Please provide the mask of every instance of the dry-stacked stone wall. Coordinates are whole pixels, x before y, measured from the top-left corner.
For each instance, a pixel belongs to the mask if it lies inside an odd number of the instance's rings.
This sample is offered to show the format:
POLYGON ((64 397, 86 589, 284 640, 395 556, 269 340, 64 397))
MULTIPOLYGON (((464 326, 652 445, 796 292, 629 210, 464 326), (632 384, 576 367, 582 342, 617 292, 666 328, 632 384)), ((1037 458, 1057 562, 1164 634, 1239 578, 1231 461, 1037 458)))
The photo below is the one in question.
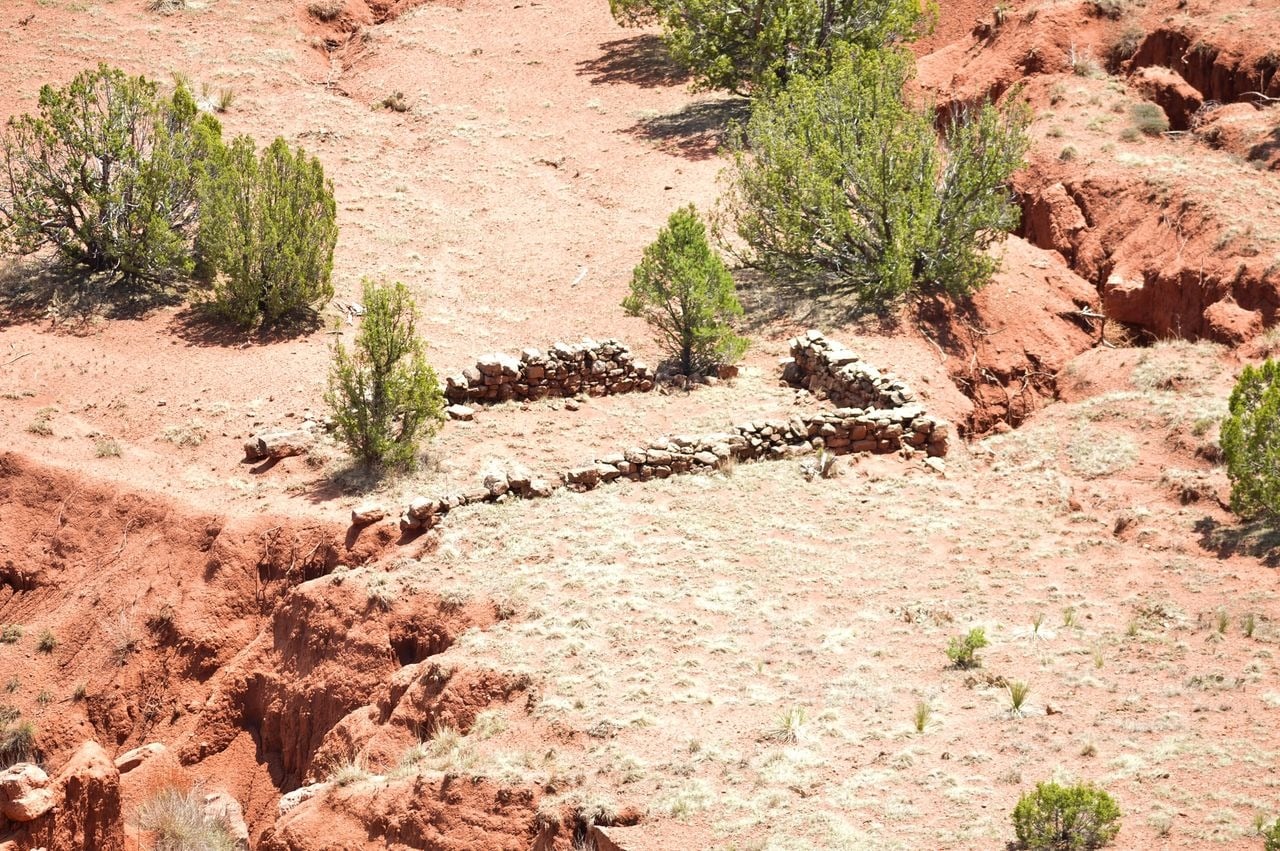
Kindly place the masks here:
POLYGON ((815 329, 792 340, 790 346, 791 360, 784 363, 783 378, 788 383, 806 388, 816 396, 828 399, 840 407, 871 409, 895 409, 916 402, 916 395, 902 380, 891 374, 884 374, 842 344, 828 339, 815 329))
POLYGON ((837 455, 860 452, 884 454, 900 451, 905 447, 939 457, 947 454, 947 423, 927 414, 916 404, 885 410, 843 408, 780 420, 769 420, 739 424, 732 431, 695 436, 674 436, 653 441, 646 447, 635 447, 565 472, 564 481, 570 486, 584 490, 621 477, 641 482, 683 473, 711 471, 737 461, 784 459, 823 449, 837 455))
POLYGON ((650 391, 654 386, 654 373, 644 364, 635 360, 627 346, 614 339, 599 341, 587 339, 575 344, 556 343, 546 352, 532 348, 523 349, 519 357, 498 353, 482 356, 475 365, 446 378, 445 395, 451 404, 485 403, 573 396, 584 393, 593 396, 650 391))
MULTIPOLYGON (((792 359, 784 364, 783 378, 841 406, 789 418, 745 422, 726 432, 665 437, 563 472, 553 479, 540 478, 521 467, 490 471, 481 487, 436 498, 416 498, 400 516, 400 526, 406 532, 430 529, 453 508, 474 503, 549 496, 561 486, 584 491, 618 479, 645 481, 686 473, 711 471, 739 461, 782 459, 822 450, 833 454, 919 452, 935 459, 948 451, 948 422, 926 413, 902 379, 878 371, 841 345, 812 330, 791 342, 792 359)), ((652 389, 654 379, 645 366, 634 362, 625 346, 610 339, 598 344, 588 340, 574 346, 555 345, 547 355, 527 349, 519 361, 499 354, 484 358, 462 378, 449 378, 448 395, 451 401, 496 401, 588 392, 597 395, 652 389)), ((370 522, 384 515, 378 508, 353 511, 353 523, 370 522)))
POLYGON ((888 454, 909 447, 935 458, 947 452, 947 423, 924 413, 917 404, 886 410, 843 408, 780 420, 766 420, 740 424, 730 431, 692 436, 678 435, 659 439, 563 472, 553 480, 537 477, 522 467, 491 471, 475 489, 434 498, 416 498, 401 515, 400 526, 406 532, 433 528, 450 510, 469 504, 498 501, 508 497, 535 498, 550 496, 560 486, 584 491, 621 478, 640 482, 694 472, 710 472, 739 461, 785 459, 824 449, 838 455, 859 452, 888 454))
MULTIPOLYGON (((514 465, 505 469, 494 469, 486 473, 482 485, 467 491, 460 491, 436 497, 420 497, 412 500, 400 516, 399 523, 402 532, 413 532, 432 528, 453 509, 482 502, 495 502, 517 497, 526 499, 550 497, 557 487, 562 487, 562 480, 550 480, 535 475, 521 465, 514 465)), ((357 513, 353 513, 353 522, 357 522, 357 513)))

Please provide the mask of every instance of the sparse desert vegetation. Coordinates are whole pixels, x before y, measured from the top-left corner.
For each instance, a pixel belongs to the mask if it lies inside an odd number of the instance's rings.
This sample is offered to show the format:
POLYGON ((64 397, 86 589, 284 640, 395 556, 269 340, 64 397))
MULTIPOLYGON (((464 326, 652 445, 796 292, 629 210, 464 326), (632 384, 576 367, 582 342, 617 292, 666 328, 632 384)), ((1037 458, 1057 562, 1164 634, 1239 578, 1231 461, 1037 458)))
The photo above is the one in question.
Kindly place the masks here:
POLYGON ((1016 835, 1023 847, 1040 851, 1054 851, 1060 849, 1094 849, 1109 844, 1119 831, 1120 811, 1111 796, 1102 790, 1087 784, 1065 786, 1054 783, 1042 783, 1020 799, 1013 813, 1016 835))
POLYGON ((230 851, 238 847, 234 837, 221 821, 205 812, 197 790, 182 791, 169 786, 139 805, 136 825, 149 836, 155 851, 230 851))
POLYGON ((6 124, 0 192, 0 846, 205 848, 710 849, 1273 848, 1280 842, 1272 767, 1280 709, 1274 421, 1280 249, 1274 7, 1245 0, 963 4, 774 2, 752 17, 717 2, 497 3, 17 0, 0 11, 0 116, 6 124))

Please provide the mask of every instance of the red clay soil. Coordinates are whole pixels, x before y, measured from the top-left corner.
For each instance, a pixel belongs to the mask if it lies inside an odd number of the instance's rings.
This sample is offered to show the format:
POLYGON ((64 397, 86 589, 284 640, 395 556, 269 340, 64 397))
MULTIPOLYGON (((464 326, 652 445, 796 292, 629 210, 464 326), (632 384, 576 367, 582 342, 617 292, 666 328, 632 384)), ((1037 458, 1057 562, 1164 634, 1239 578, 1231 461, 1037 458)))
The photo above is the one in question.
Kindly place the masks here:
MULTIPOLYGON (((677 204, 714 205, 724 123, 742 113, 740 101, 689 93, 650 32, 618 29, 603 3, 227 2, 159 16, 139 0, 107 4, 13 0, 0 10, 0 115, 31 111, 37 89, 99 59, 160 79, 175 69, 236 93, 226 132, 288 138, 320 156, 336 186, 342 235, 334 268, 339 296, 316 329, 273 339, 227 332, 179 304, 84 318, 60 304, 0 316, 0 623, 25 629, 0 655, 10 687, 0 702, 34 721, 56 808, 28 823, 0 821, 0 849, 145 849, 151 844, 131 816, 163 787, 224 791, 240 803, 253 849, 564 849, 587 833, 589 794, 616 795, 626 806, 597 814, 642 847, 711 847, 714 838, 766 848, 774 816, 816 825, 851 813, 866 847, 936 822, 951 831, 938 847, 990 847, 1030 756, 1090 771, 1076 736, 1092 726, 1126 795, 1150 809, 1125 826, 1125 847, 1158 847, 1171 778, 1126 767, 1167 744, 1151 737, 1184 715, 1213 722, 1182 738, 1238 751, 1275 738, 1269 650, 1190 637, 1215 605, 1259 613, 1259 643, 1280 618, 1250 544, 1221 509, 1224 477, 1212 464, 1214 418, 1238 360, 1270 352, 1265 331, 1280 313, 1280 83, 1274 50, 1280 7, 1241 2, 1051 3, 943 3, 936 32, 917 44, 919 92, 944 112, 1016 91, 1036 108, 1029 167, 1013 181, 1025 214, 994 281, 967 303, 928 302, 883 324, 780 308, 753 291, 752 349, 737 380, 687 393, 496 408, 444 428, 427 471, 372 493, 391 509, 416 492, 476 483, 488 464, 515 458, 549 472, 666 433, 706 431, 819 403, 777 382, 787 337, 813 323, 910 381, 928 407, 971 436, 1025 427, 949 460, 946 475, 882 458, 806 491, 777 471, 605 492, 598 509, 576 497, 463 511, 452 530, 405 540, 390 523, 351 530, 345 515, 359 499, 336 450, 249 467, 238 451, 248 434, 319 418, 332 334, 351 331, 348 311, 364 275, 406 280, 417 295, 436 368, 453 372, 484 351, 616 335, 656 363, 647 328, 618 309, 636 258, 677 204), (832 684, 812 682, 858 627, 889 617, 867 641, 920 641, 859 655, 830 679, 858 680, 910 659, 911 692, 869 695, 843 681, 840 713, 898 712, 943 694, 936 667, 915 662, 951 630, 951 606, 994 623, 1007 596, 1031 609, 1081 604, 1100 661, 1057 681, 1078 714, 1045 711, 1045 728, 996 729, 976 696, 951 699, 944 746, 900 746, 864 714, 845 732, 828 712, 809 721, 856 760, 808 767, 763 716, 832 684), (402 763, 420 742, 455 733, 481 740, 499 709, 512 728, 497 734, 519 764, 473 776, 456 752, 424 771, 402 763), (851 573, 865 509, 891 558, 868 576, 851 573), (1176 707, 1153 712, 1122 697, 1190 658, 1202 667, 1144 698, 1176 707), (696 809, 718 781, 751 803, 714 820, 696 809), (710 720, 648 731, 665 697, 688 694, 681 708, 710 720), (1238 346, 1114 351, 1106 345, 1170 336, 1238 346), (605 686, 570 700, 561 693, 598 675, 596 651, 618 662, 605 686), (701 574, 707 565, 748 572, 739 599, 701 574), (1161 109, 1173 132, 1145 134, 1132 118, 1143 103, 1161 109), (1209 700, 1226 669, 1262 686, 1209 700), (891 784, 913 761, 947 789, 891 784), (695 676, 731 656, 741 664, 699 693, 695 676), (1131 652, 1120 636, 1130 607, 1145 619, 1131 652), (745 627, 725 613, 770 598, 745 627), (557 654, 517 666, 525 642, 557 654), (150 756, 118 769, 111 761, 151 743, 150 756), (737 511, 747 517, 720 538, 717 523, 737 511), (554 590, 566 612, 536 611, 554 590), (1090 699, 1124 720, 1087 715, 1090 699), (636 676, 626 662, 668 664, 636 676), (768 563, 776 539, 795 546, 768 563), (652 571, 661 588, 631 588, 652 571), (398 91, 407 113, 383 106, 398 91), (1099 560, 1097 584, 1079 571, 1099 560)), ((1244 770, 1205 755, 1190 771, 1194 831, 1174 832, 1180 847, 1253 842, 1200 804, 1244 770)), ((25 287, 34 267, 0 267, 0 285, 25 287)), ((1255 787, 1220 806, 1268 808, 1255 787)), ((991 655, 1008 666, 1024 663, 1009 640, 991 655)), ((1091 652, 1081 641, 1058 666, 1074 665, 1091 652)))
POLYGON ((1276 259, 1280 205, 1272 172, 1276 164, 1280 58, 1263 34, 1280 27, 1280 8, 1249 5, 1233 11, 1216 4, 1192 4, 1176 19, 1167 4, 1101 4, 1082 2, 1039 7, 1015 3, 999 27, 993 24, 924 58, 920 64, 920 88, 946 111, 1018 89, 1037 111, 1031 166, 1014 181, 1024 206, 1023 235, 1034 244, 1058 251, 1080 275, 1100 290, 1106 315, 1156 338, 1178 337, 1239 343, 1274 322, 1280 302, 1280 265, 1276 259), (1125 125, 1127 116, 1144 101, 1161 109, 1175 135, 1147 135, 1125 125), (1104 5, 1125 10, 1113 17, 1100 12, 1104 5), (1103 81, 1107 67, 1118 75, 1103 81))
POLYGON ((430 849, 434 851, 469 851, 482 848, 497 851, 528 851, 535 841, 529 830, 535 801, 529 789, 516 794, 489 782, 460 777, 425 778, 420 775, 397 780, 382 788, 366 786, 334 791, 320 802, 302 804, 281 817, 257 846, 264 851, 323 851, 334 848, 365 848, 370 836, 379 837, 378 847, 393 849, 430 849))
POLYGON ((52 778, 50 786, 57 804, 48 814, 35 820, 17 824, 11 832, 4 835, 5 845, 11 842, 19 849, 42 847, 70 851, 124 851, 126 844, 122 819, 121 777, 109 754, 94 741, 86 741, 66 760, 57 776, 52 778))
MULTIPOLYGON (((297 787, 319 753, 336 762, 387 724, 399 734, 402 746, 441 723, 465 730, 480 709, 527 686, 507 676, 448 672, 417 664, 446 649, 459 631, 493 622, 493 608, 482 601, 457 609, 426 595, 380 604, 359 584, 330 578, 333 570, 367 563, 394 542, 387 526, 356 536, 340 525, 299 525, 282 517, 194 515, 167 500, 134 494, 37 465, 10 453, 0 456, 0 503, 5 506, 5 536, 0 542, 0 611, 7 623, 41 623, 57 643, 46 652, 35 649, 35 635, 24 642, 28 652, 12 659, 5 675, 24 685, 4 701, 39 724, 42 761, 76 777, 55 779, 67 802, 52 814, 20 828, 18 842, 81 832, 88 848, 119 847, 119 774, 108 757, 71 756, 85 740, 101 741, 118 753, 154 740, 167 743, 191 782, 214 783, 242 802, 251 830, 272 824, 280 789, 297 787), (372 719, 357 737, 348 722, 332 743, 325 738, 356 709, 369 709, 372 719), (254 771, 230 770, 221 755, 242 750, 245 742, 254 771), (57 705, 45 706, 49 694, 59 695, 57 705)), ((532 832, 531 808, 524 806, 525 824, 512 835, 532 832)), ((48 847, 74 847, 52 838, 48 847)))
POLYGON ((1086 316, 1097 313, 1099 299, 1094 288, 1068 268, 1058 253, 1039 249, 1014 236, 997 248, 1004 263, 991 282, 965 303, 955 305, 940 299, 923 304, 920 316, 935 330, 939 346, 945 351, 948 375, 974 403, 966 425, 979 435, 999 426, 1018 426, 1057 394, 1056 377, 1067 362, 1099 341, 1102 328, 1086 316))

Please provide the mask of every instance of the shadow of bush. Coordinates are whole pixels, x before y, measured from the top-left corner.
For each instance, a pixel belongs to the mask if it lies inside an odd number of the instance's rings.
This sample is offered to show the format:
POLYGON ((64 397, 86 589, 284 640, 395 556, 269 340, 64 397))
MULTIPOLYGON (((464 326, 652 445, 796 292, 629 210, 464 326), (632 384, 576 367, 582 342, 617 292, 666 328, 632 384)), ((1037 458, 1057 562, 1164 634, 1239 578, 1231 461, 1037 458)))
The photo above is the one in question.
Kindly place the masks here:
POLYGON ((160 282, 147 285, 127 284, 108 273, 87 274, 81 269, 70 267, 47 258, 0 261, 0 327, 48 320, 55 324, 81 324, 94 317, 113 319, 138 319, 158 308, 180 304, 185 297, 185 287, 171 282, 160 282))
POLYGON ((1206 516, 1196 523, 1195 530, 1200 535, 1200 544, 1204 549, 1212 551, 1220 558, 1242 555, 1257 558, 1268 567, 1280 567, 1280 529, 1273 520, 1260 520, 1231 524, 1224 523, 1211 517, 1206 516))
POLYGON ((695 160, 704 160, 715 156, 728 140, 730 126, 747 121, 750 114, 750 100, 734 97, 695 101, 678 111, 642 119, 626 131, 634 137, 655 143, 660 149, 695 160))
POLYGON ((679 85, 688 81, 689 75, 672 60, 666 47, 656 34, 646 33, 600 43, 601 55, 592 59, 580 61, 577 65, 578 74, 590 77, 590 82, 595 85, 628 83, 645 88, 679 85))
POLYGON ((324 325, 320 312, 313 310, 300 312, 279 323, 269 326, 259 326, 247 329, 230 322, 219 316, 206 305, 197 303, 188 305, 175 315, 169 327, 171 333, 190 344, 197 346, 234 347, 255 344, 262 345, 288 341, 313 334, 324 325))

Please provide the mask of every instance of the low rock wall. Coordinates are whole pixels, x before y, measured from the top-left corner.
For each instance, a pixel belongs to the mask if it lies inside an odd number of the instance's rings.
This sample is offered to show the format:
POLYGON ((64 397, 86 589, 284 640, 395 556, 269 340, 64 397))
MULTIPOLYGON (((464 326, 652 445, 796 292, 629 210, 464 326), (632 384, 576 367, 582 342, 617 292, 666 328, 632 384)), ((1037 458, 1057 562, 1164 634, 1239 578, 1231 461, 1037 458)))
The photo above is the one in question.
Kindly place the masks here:
POLYGON ((519 357, 498 353, 482 356, 473 366, 446 378, 445 395, 451 404, 486 403, 572 396, 582 393, 593 396, 653 390, 654 375, 650 368, 634 359, 628 347, 616 340, 610 339, 598 342, 586 339, 576 344, 555 343, 547 352, 531 348, 524 349, 519 357))
POLYGON ((823 449, 837 455, 860 452, 884 454, 900 451, 905 445, 935 458, 947 454, 947 424, 924 413, 920 406, 910 405, 887 410, 839 409, 779 420, 744 423, 727 432, 693 436, 675 436, 654 441, 647 447, 635 447, 568 471, 563 476, 566 485, 585 490, 622 477, 641 482, 683 473, 715 470, 735 461, 784 459, 823 449))
MULTIPOLYGON (((645 447, 634 447, 564 472, 554 479, 539 478, 521 467, 490 471, 481 487, 436 498, 420 498, 413 500, 400 517, 401 530, 408 532, 433 528, 450 510, 467 504, 497 501, 508 497, 531 498, 548 497, 561 486, 584 491, 618 479, 645 481, 689 473, 714 471, 737 461, 785 459, 824 449, 836 455, 860 452, 889 453, 908 448, 939 458, 947 452, 947 423, 924 413, 918 406, 910 405, 888 410, 839 409, 786 419, 743 423, 731 431, 693 436, 681 435, 657 439, 645 447)), ((352 514, 357 524, 372 513, 364 506, 352 514)))
POLYGON ((900 378, 882 372, 840 343, 827 339, 818 331, 812 330, 792 340, 790 345, 791 361, 784 362, 783 380, 793 385, 804 387, 820 398, 825 397, 839 407, 882 409, 896 409, 917 401, 914 393, 900 378))
MULTIPOLYGON (((852 351, 813 330, 791 342, 792 359, 784 364, 784 379, 830 400, 841 407, 792 417, 743 423, 726 432, 665 437, 566 471, 553 478, 539 478, 520 466, 488 473, 481 487, 436 498, 416 498, 399 517, 403 532, 431 529, 449 510, 472 503, 550 496, 558 488, 588 490, 617 479, 644 481, 687 473, 712 471, 738 461, 784 459, 822 450, 833 454, 919 452, 933 459, 947 455, 949 423, 926 413, 905 383, 859 359, 852 351)), ((449 379, 447 395, 452 402, 504 400, 590 392, 595 395, 652 389, 653 377, 646 367, 633 361, 627 348, 613 339, 598 343, 588 340, 574 346, 555 345, 547 355, 526 349, 519 360, 498 354, 484 358, 464 376, 449 379)), ((353 523, 371 522, 384 515, 380 508, 365 506, 353 512, 353 523)))

